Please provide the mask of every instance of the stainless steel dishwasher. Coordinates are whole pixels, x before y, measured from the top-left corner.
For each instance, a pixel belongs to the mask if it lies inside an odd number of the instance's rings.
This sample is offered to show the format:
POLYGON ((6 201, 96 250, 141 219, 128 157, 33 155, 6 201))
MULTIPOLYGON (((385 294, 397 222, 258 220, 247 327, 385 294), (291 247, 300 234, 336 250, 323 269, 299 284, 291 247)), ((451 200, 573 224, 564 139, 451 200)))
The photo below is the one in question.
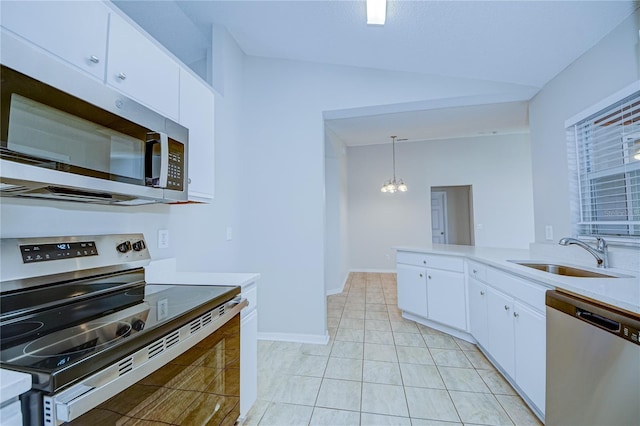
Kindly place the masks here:
POLYGON ((551 290, 546 293, 547 333, 546 411, 545 422, 546 426, 568 425, 627 426, 640 424, 640 315, 617 310, 596 303, 551 290))

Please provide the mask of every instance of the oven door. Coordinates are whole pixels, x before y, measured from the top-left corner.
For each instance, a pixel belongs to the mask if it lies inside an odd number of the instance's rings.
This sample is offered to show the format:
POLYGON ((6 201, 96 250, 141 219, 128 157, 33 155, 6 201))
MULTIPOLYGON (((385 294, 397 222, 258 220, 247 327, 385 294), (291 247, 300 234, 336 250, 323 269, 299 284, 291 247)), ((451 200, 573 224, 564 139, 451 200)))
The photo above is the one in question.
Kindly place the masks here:
MULTIPOLYGON (((150 344, 137 350, 118 361, 58 393, 43 396, 43 422, 44 426, 57 425, 78 419, 78 424, 95 424, 89 419, 104 416, 104 412, 91 412, 91 410, 135 384, 160 368, 170 363, 177 357, 193 348, 195 352, 188 354, 186 358, 200 357, 214 364, 213 369, 228 366, 230 361, 216 362, 217 357, 224 355, 239 356, 239 313, 248 304, 247 300, 238 297, 196 318, 177 329, 170 331, 150 344), (237 348, 221 346, 223 353, 219 353, 221 347, 216 343, 212 348, 212 342, 224 341, 229 345, 237 344, 237 348), (237 326, 225 327, 232 320, 237 322, 237 326)), ((120 413, 116 412, 121 417, 126 417, 128 413, 120 413)), ((239 371, 234 386, 239 383, 239 371)), ((104 411, 115 412, 107 406, 104 411)), ((141 414, 137 413, 135 417, 140 418, 141 414)), ((153 416, 153 413, 147 413, 146 416, 153 416)))

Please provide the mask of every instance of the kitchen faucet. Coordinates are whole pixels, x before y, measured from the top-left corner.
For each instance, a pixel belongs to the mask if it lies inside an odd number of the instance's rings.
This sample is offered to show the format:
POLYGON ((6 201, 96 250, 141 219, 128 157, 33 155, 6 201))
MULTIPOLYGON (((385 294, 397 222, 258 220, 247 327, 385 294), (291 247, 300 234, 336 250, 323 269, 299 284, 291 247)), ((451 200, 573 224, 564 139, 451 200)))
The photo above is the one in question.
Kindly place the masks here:
POLYGON ((559 240, 560 245, 566 246, 574 244, 579 246, 585 249, 596 258, 597 262, 597 267, 602 268, 608 268, 608 250, 606 241, 603 238, 597 237, 597 245, 595 249, 589 245, 584 242, 574 238, 565 237, 559 240))

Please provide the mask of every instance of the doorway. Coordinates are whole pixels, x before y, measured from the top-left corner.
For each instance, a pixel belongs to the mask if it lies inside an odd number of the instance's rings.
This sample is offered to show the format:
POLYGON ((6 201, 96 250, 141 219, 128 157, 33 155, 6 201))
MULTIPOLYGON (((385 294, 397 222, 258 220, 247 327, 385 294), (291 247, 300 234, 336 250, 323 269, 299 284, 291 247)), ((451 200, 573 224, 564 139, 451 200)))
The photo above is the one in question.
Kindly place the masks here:
POLYGON ((440 186, 431 188, 431 203, 432 243, 466 245, 474 245, 473 224, 472 188, 470 184, 460 186, 440 186))

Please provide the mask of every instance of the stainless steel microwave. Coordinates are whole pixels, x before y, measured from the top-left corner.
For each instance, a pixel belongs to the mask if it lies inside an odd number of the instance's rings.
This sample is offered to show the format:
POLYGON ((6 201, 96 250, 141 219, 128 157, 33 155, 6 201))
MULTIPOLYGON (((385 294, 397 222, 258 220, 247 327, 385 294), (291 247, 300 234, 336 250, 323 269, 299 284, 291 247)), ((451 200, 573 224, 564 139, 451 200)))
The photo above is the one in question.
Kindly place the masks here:
POLYGON ((187 177, 188 129, 98 82, 91 86, 92 104, 6 66, 0 65, 0 196, 7 196, 124 205, 187 201, 187 177))

